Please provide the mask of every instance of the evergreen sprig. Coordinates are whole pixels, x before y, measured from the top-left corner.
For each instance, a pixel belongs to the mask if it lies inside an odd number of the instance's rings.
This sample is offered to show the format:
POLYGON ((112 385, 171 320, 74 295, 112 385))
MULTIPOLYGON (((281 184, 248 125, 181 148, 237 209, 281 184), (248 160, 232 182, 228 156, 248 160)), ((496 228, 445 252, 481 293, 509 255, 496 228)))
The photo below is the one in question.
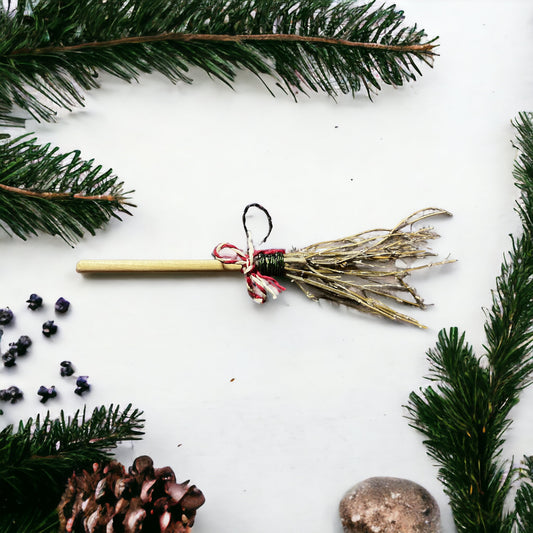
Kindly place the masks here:
POLYGON ((0 515, 0 530, 3 533, 57 533, 59 530, 59 525, 58 516, 56 511, 44 511, 38 508, 32 507, 29 509, 16 511, 12 510, 10 512, 0 515))
POLYGON ((108 460, 111 456, 109 451, 122 441, 139 440, 143 434, 144 421, 141 412, 129 405, 124 410, 114 405, 96 408, 89 417, 84 409, 67 418, 62 411, 58 419, 52 419, 49 413, 42 419, 38 417, 19 424, 17 430, 11 425, 0 431, 0 532, 20 532, 57 531, 57 518, 54 511, 65 488, 67 480, 74 470, 90 468, 93 463, 108 460))
POLYGON ((529 456, 530 457, 524 457, 523 464, 523 468, 521 471, 521 477, 523 481, 517 491, 515 499, 516 529, 516 533, 528 533, 533 531, 533 457, 529 456))
POLYGON ((435 349, 429 350, 430 373, 428 378, 435 384, 410 395, 408 410, 411 425, 424 435, 428 453, 439 466, 439 477, 449 498, 457 528, 460 533, 524 533, 533 531, 533 516, 532 461, 528 460, 528 468, 522 470, 522 482, 516 497, 514 510, 507 510, 505 505, 513 484, 517 482, 519 470, 502 458, 505 433, 511 424, 510 410, 518 403, 520 392, 532 382, 533 370, 533 114, 521 113, 514 124, 517 131, 517 145, 520 151, 513 174, 521 195, 516 207, 522 222, 523 231, 519 237, 512 237, 511 250, 504 258, 492 298, 492 307, 487 311, 485 355, 479 360, 456 327, 440 331, 435 349))
MULTIPOLYGON (((436 39, 428 40, 424 31, 404 24, 404 13, 393 7, 347 0, 101 0, 20 0, 14 5, 0 5, 0 127, 21 126, 29 115, 39 121, 53 121, 59 108, 69 110, 84 103, 84 91, 99 87, 98 73, 106 72, 127 81, 136 80, 142 73, 160 72, 172 81, 192 82, 188 71, 195 66, 231 86, 239 69, 248 69, 268 87, 269 78, 288 93, 323 91, 333 96, 343 93, 355 93, 364 88, 370 96, 384 84, 401 85, 421 74, 420 64, 432 64, 436 39)), ((57 234, 70 243, 79 239, 85 231, 92 233, 119 212, 127 212, 125 194, 110 173, 81 160, 78 152, 62 155, 47 145, 40 147, 32 140, 17 140, 0 145, 0 216, 0 227, 22 238, 41 232, 57 234)))
POLYGON ((83 90, 98 87, 98 71, 104 71, 128 81, 136 79, 140 73, 158 71, 173 81, 191 81, 188 72, 191 67, 199 67, 211 76, 231 85, 238 69, 248 69, 267 84, 266 76, 273 76, 279 85, 293 95, 298 91, 324 91, 333 96, 342 93, 355 93, 363 87, 369 93, 380 89, 382 84, 400 85, 420 75, 420 63, 432 64, 436 39, 428 40, 424 31, 404 24, 404 14, 394 7, 340 0, 145 0, 20 0, 16 8, 0 8, 0 123, 12 121, 11 112, 15 106, 25 110, 38 120, 53 120, 57 108, 69 109, 83 103, 83 90))
POLYGON ((93 160, 87 161, 82 159, 78 150, 68 153, 59 153, 59 149, 47 145, 38 145, 35 138, 25 136, 0 142, 0 228, 23 239, 41 232, 59 236, 69 243, 76 242, 86 231, 92 234, 112 217, 118 218, 121 213, 129 214, 127 207, 133 205, 128 202, 129 192, 123 192, 123 185, 110 170, 103 171, 101 165, 95 165, 93 160))

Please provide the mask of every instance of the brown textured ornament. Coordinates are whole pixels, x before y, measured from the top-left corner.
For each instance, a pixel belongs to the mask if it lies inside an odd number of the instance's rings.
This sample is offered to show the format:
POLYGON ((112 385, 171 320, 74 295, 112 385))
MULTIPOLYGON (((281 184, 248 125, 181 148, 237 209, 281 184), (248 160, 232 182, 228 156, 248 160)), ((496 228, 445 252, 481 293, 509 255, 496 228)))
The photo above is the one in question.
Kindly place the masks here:
POLYGON ((339 510, 343 528, 346 533, 436 533, 440 532, 440 512, 437 503, 428 491, 421 486, 409 480, 390 477, 371 477, 357 484, 345 494, 340 503, 339 510))
POLYGON ((190 485, 188 481, 178 484, 173 470, 169 467, 154 469, 152 459, 148 456, 139 456, 127 473, 122 464, 114 461, 104 465, 94 464, 92 472, 84 471, 74 475, 70 478, 58 510, 60 522, 60 532, 75 533, 166 533, 190 533, 197 510, 205 501, 203 494, 195 485, 190 485))

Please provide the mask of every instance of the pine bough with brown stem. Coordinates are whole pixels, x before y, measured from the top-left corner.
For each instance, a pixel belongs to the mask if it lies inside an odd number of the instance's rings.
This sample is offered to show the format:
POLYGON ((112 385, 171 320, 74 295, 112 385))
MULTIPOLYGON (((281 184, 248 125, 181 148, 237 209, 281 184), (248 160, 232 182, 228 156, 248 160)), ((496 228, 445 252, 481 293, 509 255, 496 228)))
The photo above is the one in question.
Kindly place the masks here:
POLYGON ((502 458, 506 432, 512 423, 511 410, 518 403, 520 392, 532 382, 533 373, 533 114, 522 113, 515 122, 519 155, 515 165, 514 177, 521 196, 516 206, 523 225, 522 235, 512 238, 511 249, 503 261, 485 325, 486 342, 482 360, 478 358, 457 327, 440 331, 436 348, 428 351, 431 385, 410 396, 408 409, 410 424, 424 435, 428 454, 439 467, 438 475, 449 498, 458 533, 531 533, 533 529, 533 459, 526 457, 521 468, 502 458), (518 484, 514 508, 509 509, 508 502, 512 488, 518 484))
MULTIPOLYGON (((431 65, 435 56, 435 39, 428 39, 423 30, 405 24, 403 11, 373 2, 317 0, 84 0, 22 0, 0 6, 0 126, 22 126, 27 116, 39 121, 53 121, 59 108, 69 110, 84 103, 84 91, 99 87, 99 73, 104 72, 128 81, 137 80, 143 73, 158 72, 174 82, 192 82, 191 68, 200 69, 231 87, 240 69, 252 72, 271 93, 275 86, 295 97, 299 93, 325 92, 333 97, 342 94, 356 94, 362 89, 370 96, 386 85, 400 86, 421 76, 421 64, 431 65)), ((23 238, 41 232, 57 234, 71 244, 86 232, 93 233, 111 217, 126 212, 127 197, 110 173, 81 160, 78 153, 62 155, 48 146, 39 146, 26 138, 0 145, 0 214, 0 224, 10 233, 23 238), (17 167, 25 167, 23 180, 9 169, 15 158, 17 167), (66 161, 71 158, 73 162, 57 167, 58 160, 66 161), (43 179, 38 172, 42 166, 48 178, 43 179)))

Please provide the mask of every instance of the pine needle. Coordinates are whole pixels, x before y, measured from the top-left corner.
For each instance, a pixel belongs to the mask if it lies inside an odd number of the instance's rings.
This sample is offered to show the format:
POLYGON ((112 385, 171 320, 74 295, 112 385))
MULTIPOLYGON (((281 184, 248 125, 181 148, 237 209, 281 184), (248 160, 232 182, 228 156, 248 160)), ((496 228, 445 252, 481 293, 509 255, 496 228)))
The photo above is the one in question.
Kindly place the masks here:
POLYGON ((0 432, 0 531, 10 531, 3 526, 13 527, 12 531, 38 531, 36 524, 42 522, 41 526, 44 532, 55 519, 51 514, 59 502, 68 478, 75 469, 90 467, 92 463, 107 460, 111 457, 109 451, 121 441, 141 439, 144 422, 142 413, 128 405, 124 410, 112 405, 108 408, 104 407, 96 408, 89 417, 85 410, 76 412, 72 417, 68 417, 62 412, 58 419, 52 419, 49 413, 43 418, 39 417, 20 423, 17 429, 10 425, 0 432), (34 516, 28 516, 29 510, 35 510, 34 516))
POLYGON ((58 108, 70 109, 83 103, 83 91, 99 86, 98 73, 104 71, 127 81, 136 80, 141 73, 158 71, 173 81, 191 82, 190 67, 196 67, 231 86, 239 69, 247 69, 257 76, 268 89, 270 78, 285 91, 292 94, 323 91, 332 96, 358 93, 362 88, 370 95, 385 85, 399 86, 421 75, 420 65, 432 65, 436 39, 428 39, 424 31, 404 24, 404 14, 393 6, 387 7, 370 2, 319 0, 126 0, 41 0, 37 2, 21 0, 15 9, 0 7, 0 124, 12 122, 11 112, 16 105, 38 120, 52 121, 58 108))
POLYGON ((533 457, 524 457, 522 469, 520 471, 521 485, 518 490, 515 499, 515 511, 516 533, 530 533, 533 529, 533 457))
POLYGON ((59 236, 68 243, 74 243, 87 232, 93 234, 113 217, 120 219, 119 214, 130 214, 127 208, 133 206, 128 200, 130 192, 123 192, 122 185, 112 174, 111 170, 103 171, 101 166, 82 159, 79 150, 63 154, 48 144, 38 145, 35 138, 23 136, 18 138, 0 142, 0 228, 23 239, 41 232, 59 236))
POLYGON ((457 328, 441 331, 435 349, 429 351, 430 373, 428 378, 435 384, 411 394, 408 409, 410 424, 425 436, 428 453, 439 466, 439 477, 450 500, 458 533, 492 533, 531 532, 533 523, 533 498, 531 461, 516 496, 514 512, 506 509, 506 501, 517 478, 517 471, 510 461, 501 459, 506 432, 512 422, 510 411, 518 403, 520 392, 532 382, 533 370, 533 115, 522 113, 514 123, 518 133, 517 144, 520 151, 513 174, 521 194, 516 206, 524 228, 521 236, 512 238, 512 248, 503 261, 485 326, 487 340, 484 358, 480 361, 457 328))
POLYGON ((12 511, 0 514, 0 531, 3 533, 57 533, 60 525, 56 511, 44 512, 34 506, 22 510, 12 511))

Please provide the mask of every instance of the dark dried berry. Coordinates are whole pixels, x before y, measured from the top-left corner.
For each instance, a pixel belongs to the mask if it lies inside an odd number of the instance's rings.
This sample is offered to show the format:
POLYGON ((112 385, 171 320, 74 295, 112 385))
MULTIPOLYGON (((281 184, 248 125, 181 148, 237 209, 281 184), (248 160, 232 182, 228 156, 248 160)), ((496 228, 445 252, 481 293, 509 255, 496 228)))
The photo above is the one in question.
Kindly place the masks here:
POLYGON ((76 381, 76 388, 74 392, 79 395, 81 395, 85 392, 90 390, 90 385, 87 380, 88 380, 88 376, 79 376, 76 381))
POLYGON ((12 386, 7 389, 0 390, 0 401, 11 401, 9 402, 14 403, 23 397, 23 393, 17 386, 12 386))
MULTIPOLYGON (((28 349, 31 345, 32 341, 30 337, 26 335, 21 335, 16 343, 17 353, 21 356, 26 354, 28 349)), ((12 345, 11 343, 10 346, 12 345)))
POLYGON ((29 299, 25 301, 28 303, 28 308, 32 310, 35 310, 42 306, 43 302, 43 298, 38 295, 34 293, 32 293, 29 298, 29 299))
POLYGON ((62 377, 66 377, 70 376, 74 374, 74 369, 71 362, 69 361, 62 361, 60 364, 60 373, 62 377))
POLYGON ((51 320, 46 322, 42 325, 42 330, 43 334, 47 337, 49 337, 57 332, 58 328, 54 323, 55 322, 51 320))
POLYGON ((41 403, 45 403, 51 398, 57 397, 57 393, 55 389, 55 386, 48 388, 44 386, 40 386, 40 387, 37 393, 41 398, 41 403))
POLYGON ((10 353, 16 356, 20 355, 18 348, 16 343, 10 343, 9 345, 8 352, 6 353, 10 353))
POLYGON ((11 396, 7 390, 8 389, 0 389, 0 401, 9 401, 11 398, 11 396))
POLYGON ((7 389, 9 393, 11 396, 11 403, 15 403, 15 402, 23 397, 23 393, 22 392, 19 388, 15 386, 12 386, 7 389))
POLYGON ((70 304, 71 303, 62 297, 61 297, 56 301, 55 306, 55 308, 56 312, 61 313, 65 313, 68 311, 70 304))
POLYGON ((6 325, 10 323, 13 320, 14 316, 13 312, 8 308, 4 308, 6 309, 0 309, 0 325, 6 325))
POLYGON ((17 355, 15 353, 7 352, 3 354, 2 355, 2 360, 5 367, 12 367, 16 365, 16 359, 17 355))

